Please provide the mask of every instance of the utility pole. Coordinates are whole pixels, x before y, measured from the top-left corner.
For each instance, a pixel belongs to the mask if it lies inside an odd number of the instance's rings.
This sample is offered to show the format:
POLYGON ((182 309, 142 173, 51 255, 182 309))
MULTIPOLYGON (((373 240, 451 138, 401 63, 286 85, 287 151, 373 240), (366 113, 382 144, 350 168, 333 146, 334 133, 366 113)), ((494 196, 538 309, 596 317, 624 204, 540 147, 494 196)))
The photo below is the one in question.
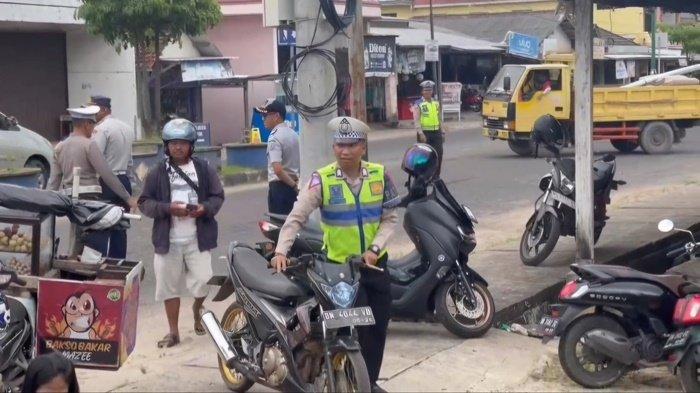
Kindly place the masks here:
MULTIPOLYGON (((301 162, 301 180, 309 179, 311 173, 317 169, 332 162, 334 158, 332 151, 332 133, 326 132, 326 124, 336 116, 337 111, 329 111, 328 115, 306 118, 300 116, 301 133, 300 138, 301 162)), ((307 55, 298 65, 296 88, 297 99, 306 105, 313 106, 322 105, 333 93, 337 82, 335 71, 330 63, 319 56, 313 55, 307 55)), ((297 45, 300 50, 310 45, 316 29, 314 41, 318 44, 334 34, 334 30, 328 22, 322 17, 318 19, 318 27, 316 28, 316 20, 319 10, 320 4, 318 0, 295 0, 295 12, 297 36, 297 45)), ((317 48, 335 51, 335 39, 317 48)))
MULTIPOLYGON (((432 62, 432 71, 433 77, 437 80, 433 81, 436 83, 436 92, 438 99, 440 110, 440 117, 441 123, 443 119, 442 112, 442 105, 441 82, 441 70, 440 57, 439 44, 438 46, 438 62, 432 62)), ((435 41, 434 34, 433 9, 433 0, 430 0, 429 6, 430 18, 430 29, 431 41, 435 41)))
POLYGON ((593 48, 592 44, 593 20, 593 0, 576 0, 574 5, 575 15, 575 50, 576 54, 574 78, 575 104, 575 136, 576 220, 576 263, 592 263, 594 259, 594 240, 592 161, 592 131, 593 127, 592 106, 592 64, 593 48))
POLYGON ((651 14, 651 21, 650 25, 651 35, 651 61, 650 74, 658 74, 656 47, 656 35, 657 25, 656 27, 657 8, 655 7, 650 8, 651 14))
POLYGON ((366 102, 364 46, 364 22, 362 14, 362 0, 356 2, 355 18, 352 27, 352 32, 349 45, 349 53, 350 69, 352 84, 352 116, 367 123, 367 113, 366 102))

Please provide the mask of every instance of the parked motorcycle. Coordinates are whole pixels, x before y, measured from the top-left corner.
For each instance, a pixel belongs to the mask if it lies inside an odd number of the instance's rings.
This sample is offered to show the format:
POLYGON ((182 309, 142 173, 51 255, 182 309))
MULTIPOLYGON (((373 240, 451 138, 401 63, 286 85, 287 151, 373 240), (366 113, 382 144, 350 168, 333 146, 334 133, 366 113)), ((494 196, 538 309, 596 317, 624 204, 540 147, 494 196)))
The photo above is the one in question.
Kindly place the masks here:
MULTIPOLYGON (((542 144, 554 154, 554 158, 546 158, 553 168, 550 173, 540 178, 539 187, 544 193, 535 202, 535 211, 526 224, 519 248, 521 261, 527 266, 537 266, 551 254, 560 236, 575 236, 576 227, 575 218, 575 160, 568 158, 561 158, 559 149, 563 136, 560 124, 552 117, 548 115, 535 122, 533 137, 537 145, 542 144)), ((607 206, 610 202, 610 192, 626 182, 614 179, 616 168, 615 156, 609 154, 593 162, 594 204, 594 244, 598 241, 607 220, 607 206)))
MULTIPOLYGON (((566 374, 577 383, 588 388, 603 388, 611 385, 629 371, 640 368, 664 365, 669 359, 669 349, 674 341, 679 354, 687 353, 688 348, 700 342, 682 341, 684 333, 669 336, 673 331, 674 308, 678 310, 678 300, 691 293, 697 293, 700 289, 681 274, 652 275, 622 266, 573 264, 570 269, 579 277, 565 284, 558 297, 562 305, 557 305, 561 317, 545 316, 540 322, 545 342, 555 336, 560 336, 558 352, 560 362, 566 374)), ((685 260, 676 257, 694 251, 695 243, 672 251, 666 256, 680 262, 685 260)), ((693 352, 687 358, 686 362, 694 362, 693 352)), ((690 366, 683 364, 689 372, 690 366)))
POLYGON ((357 340, 356 326, 375 324, 372 310, 368 307, 353 308, 359 288, 360 268, 368 266, 359 258, 353 258, 344 264, 326 262, 324 256, 312 254, 290 259, 290 264, 283 274, 275 274, 258 250, 232 242, 229 251, 229 275, 213 301, 226 300, 235 290, 236 300, 227 308, 221 325, 211 310, 203 314, 202 321, 219 352, 219 367, 222 377, 229 389, 239 392, 247 391, 255 382, 284 391, 322 391, 341 392, 370 391, 369 375, 357 340))
POLYGON ((468 88, 465 92, 465 103, 467 107, 471 110, 475 112, 481 112, 483 104, 483 97, 477 89, 468 88))
MULTIPOLYGON (((698 285, 698 277, 690 277, 693 282, 683 287, 684 298, 678 300, 675 306, 673 314, 673 323, 676 329, 667 339, 663 349, 669 359, 669 367, 680 376, 681 385, 684 392, 700 392, 700 377, 698 373, 698 365, 700 361, 700 285, 698 285)), ((668 254, 676 259, 676 263, 691 259, 686 263, 698 264, 698 260, 692 258, 697 258, 700 253, 700 243, 696 242, 694 235, 691 231, 676 229, 672 221, 664 220, 659 223, 659 231, 668 232, 675 230, 689 233, 691 240, 682 247, 668 254)), ((693 270, 700 269, 697 265, 693 270)))
MULTIPOLYGON (((391 311, 393 319, 421 319, 434 315, 451 333, 464 338, 480 337, 491 327, 495 313, 495 305, 486 280, 468 266, 468 255, 475 248, 474 224, 478 222, 468 206, 459 204, 441 179, 427 178, 408 168, 409 178, 407 184, 409 192, 400 205, 405 208, 403 227, 416 248, 400 259, 389 259, 387 266, 391 281, 392 306, 391 311)), ((311 251, 320 253, 323 244, 321 232, 316 223, 308 223, 306 227, 297 237, 289 255, 296 256, 311 251)), ((270 221, 260 221, 260 227, 265 237, 276 243, 286 216, 268 215, 270 221)), ((409 149, 401 167, 412 167, 411 159, 428 161, 434 150, 426 145, 419 145, 421 150, 409 149)), ((270 258, 275 245, 268 248, 270 258)))
POLYGON ((12 392, 20 387, 24 379, 24 374, 33 355, 35 343, 35 326, 36 304, 32 298, 10 296, 4 292, 13 284, 22 286, 27 283, 18 277, 16 272, 3 268, 0 264, 0 374, 2 378, 0 382, 0 392, 12 392))

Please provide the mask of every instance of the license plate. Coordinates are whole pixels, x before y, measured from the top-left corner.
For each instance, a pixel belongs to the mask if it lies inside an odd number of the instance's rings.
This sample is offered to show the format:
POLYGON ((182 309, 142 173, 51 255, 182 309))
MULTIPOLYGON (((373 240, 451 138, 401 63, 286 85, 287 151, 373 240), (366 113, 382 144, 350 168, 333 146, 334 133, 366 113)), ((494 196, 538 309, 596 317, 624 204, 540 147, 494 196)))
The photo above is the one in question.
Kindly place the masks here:
POLYGON ((689 329, 673 333, 667 340, 665 345, 663 349, 666 350, 676 349, 685 346, 685 345, 689 339, 690 335, 690 329, 689 329))
POLYGON ((341 309, 323 311, 323 319, 327 328, 333 329, 338 328, 352 326, 375 325, 375 320, 372 311, 370 307, 357 307, 359 308, 341 309))
POLYGON ((554 336, 554 332, 559 323, 559 319, 549 316, 543 316, 541 319, 539 324, 542 331, 543 336, 554 336))
POLYGON ((507 131, 500 130, 489 128, 485 128, 482 135, 492 138, 504 139, 508 139, 509 137, 509 132, 507 131))

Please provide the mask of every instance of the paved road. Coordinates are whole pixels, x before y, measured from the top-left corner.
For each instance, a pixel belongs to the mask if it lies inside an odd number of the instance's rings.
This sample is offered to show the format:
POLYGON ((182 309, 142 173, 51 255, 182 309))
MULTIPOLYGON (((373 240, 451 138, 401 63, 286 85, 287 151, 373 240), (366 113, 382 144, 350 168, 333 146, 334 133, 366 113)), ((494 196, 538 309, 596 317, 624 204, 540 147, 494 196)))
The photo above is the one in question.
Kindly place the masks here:
MULTIPOLYGON (((478 216, 485 217, 511 209, 530 206, 539 194, 537 183, 540 177, 549 171, 550 167, 543 158, 538 159, 518 157, 510 151, 505 142, 489 140, 481 136, 479 128, 471 128, 454 131, 447 135, 443 176, 458 200, 468 203, 478 216)), ((626 180, 629 187, 642 187, 682 181, 685 175, 696 171, 700 149, 700 128, 689 129, 687 138, 680 144, 674 145, 671 154, 650 156, 639 151, 629 154, 618 154, 618 178, 626 180)), ((257 224, 266 208, 266 196, 267 190, 265 185, 254 185, 227 191, 227 201, 218 217, 220 225, 219 247, 214 253, 216 270, 223 272, 223 264, 217 260, 224 255, 230 241, 252 242, 262 240, 257 224)), ((370 147, 370 157, 373 161, 385 163, 400 189, 407 176, 399 169, 403 153, 415 140, 414 132, 406 130, 406 136, 400 135, 396 138, 374 141, 370 147)), ((150 219, 136 224, 129 234, 129 253, 131 258, 144 260, 149 269, 142 301, 149 303, 153 302, 152 249, 150 242, 150 219)), ((617 153, 608 142, 595 142, 594 147, 596 155, 608 153, 617 153)), ((399 230, 398 238, 404 234, 399 230)))

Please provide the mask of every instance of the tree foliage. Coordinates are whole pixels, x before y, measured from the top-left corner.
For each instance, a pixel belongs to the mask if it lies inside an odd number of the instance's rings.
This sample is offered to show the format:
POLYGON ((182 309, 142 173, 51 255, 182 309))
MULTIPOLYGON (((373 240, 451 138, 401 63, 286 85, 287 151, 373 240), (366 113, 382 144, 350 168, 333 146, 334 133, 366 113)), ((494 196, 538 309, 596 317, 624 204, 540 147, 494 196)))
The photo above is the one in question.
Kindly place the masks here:
POLYGON ((88 32, 97 35, 102 35, 109 44, 122 48, 144 46, 153 48, 157 36, 161 43, 173 43, 179 41, 182 35, 199 35, 219 23, 222 17, 220 7, 217 0, 84 0, 77 12, 77 17, 85 20, 88 32))
POLYGON ((117 51, 131 47, 155 54, 155 59, 152 78, 155 80, 152 99, 147 67, 140 63, 142 67, 137 67, 137 84, 139 116, 147 133, 155 132, 160 127, 161 111, 161 71, 160 56, 165 45, 181 41, 182 34, 190 36, 200 35, 221 21, 222 15, 218 0, 85 0, 76 13, 76 17, 84 20, 89 33, 102 36, 106 42, 115 47, 117 51))
POLYGON ((663 26, 663 30, 668 33, 669 41, 675 43, 682 45, 684 54, 689 57, 692 54, 700 54, 700 25, 696 24, 692 25, 663 26))

